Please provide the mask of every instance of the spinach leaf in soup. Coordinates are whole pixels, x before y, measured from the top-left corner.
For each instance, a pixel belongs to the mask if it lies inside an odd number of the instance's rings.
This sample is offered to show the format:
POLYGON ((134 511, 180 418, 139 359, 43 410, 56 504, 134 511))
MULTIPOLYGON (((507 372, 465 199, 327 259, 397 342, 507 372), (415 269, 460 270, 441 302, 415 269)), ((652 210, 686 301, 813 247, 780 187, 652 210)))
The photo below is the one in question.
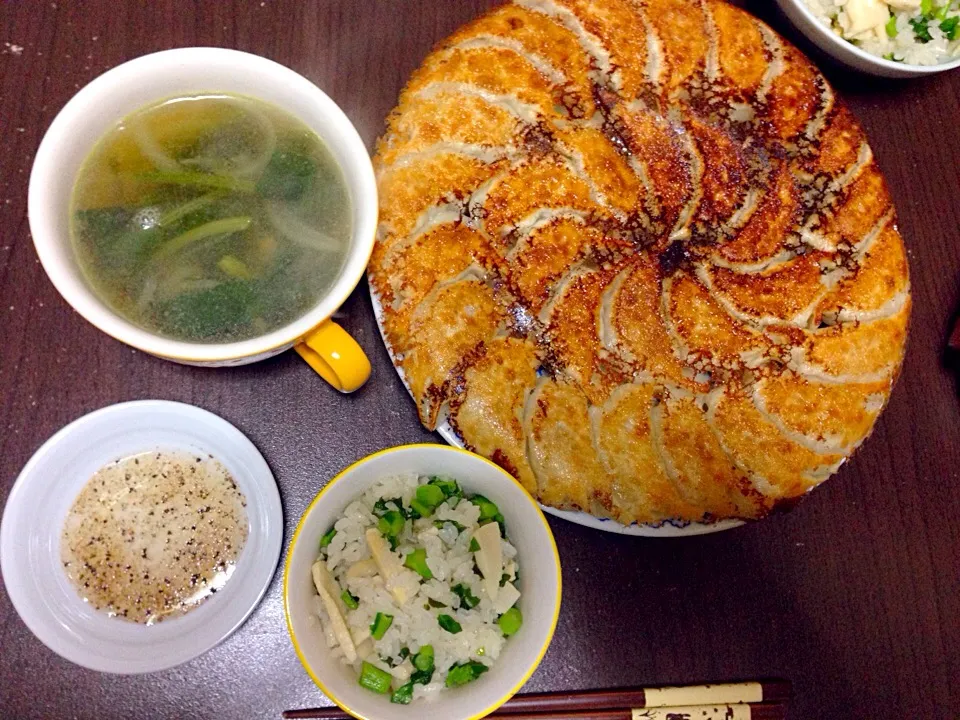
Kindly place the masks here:
POLYGON ((313 296, 303 290, 306 280, 300 279, 303 273, 317 273, 315 260, 297 249, 287 246, 275 252, 272 268, 259 282, 269 291, 264 292, 261 314, 268 325, 275 325, 293 312, 298 315, 310 309, 315 302, 313 296))
POLYGON ((252 283, 236 280, 222 283, 212 288, 183 293, 165 302, 157 304, 156 319, 161 326, 170 328, 170 332, 187 333, 194 337, 212 341, 227 337, 253 322, 258 310, 257 294, 252 283))
POLYGON ((138 225, 135 220, 137 214, 126 208, 110 207, 79 211, 76 215, 75 221, 77 225, 75 231, 85 238, 93 261, 112 272, 127 275, 135 271, 163 238, 157 228, 138 225))
POLYGON ((124 230, 134 214, 130 209, 122 207, 106 207, 91 209, 81 210, 76 213, 76 219, 80 227, 81 232, 95 239, 113 236, 124 230))
POLYGON ((316 162, 310 156, 294 149, 278 150, 274 152, 256 186, 257 192, 265 198, 292 201, 301 199, 313 186, 317 172, 316 162))

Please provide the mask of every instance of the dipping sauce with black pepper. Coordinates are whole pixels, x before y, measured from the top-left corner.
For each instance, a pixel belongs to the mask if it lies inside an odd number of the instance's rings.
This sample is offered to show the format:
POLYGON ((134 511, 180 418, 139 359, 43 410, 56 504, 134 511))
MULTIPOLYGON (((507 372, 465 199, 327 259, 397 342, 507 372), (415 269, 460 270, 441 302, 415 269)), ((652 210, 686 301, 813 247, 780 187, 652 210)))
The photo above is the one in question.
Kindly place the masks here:
POLYGON ((64 570, 86 602, 110 615, 146 625, 187 613, 224 586, 229 579, 249 533, 245 498, 226 468, 211 456, 178 451, 157 450, 120 459, 98 470, 82 489, 67 515, 61 538, 61 556, 64 570))

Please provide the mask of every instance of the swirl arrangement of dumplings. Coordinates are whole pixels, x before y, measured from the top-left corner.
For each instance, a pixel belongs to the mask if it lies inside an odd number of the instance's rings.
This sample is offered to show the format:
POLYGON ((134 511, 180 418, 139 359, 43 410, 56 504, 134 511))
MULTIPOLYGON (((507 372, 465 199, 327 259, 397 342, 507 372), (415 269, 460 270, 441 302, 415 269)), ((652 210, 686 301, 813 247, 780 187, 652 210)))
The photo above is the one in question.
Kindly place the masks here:
POLYGON ((473 21, 437 47, 414 74, 390 117, 375 160, 381 197, 380 226, 368 276, 381 305, 383 332, 428 429, 446 421, 469 448, 501 464, 544 504, 634 523, 761 517, 827 479, 868 435, 889 394, 903 356, 910 306, 908 264, 888 191, 861 128, 811 62, 767 27, 736 7, 714 0, 516 0, 473 21))

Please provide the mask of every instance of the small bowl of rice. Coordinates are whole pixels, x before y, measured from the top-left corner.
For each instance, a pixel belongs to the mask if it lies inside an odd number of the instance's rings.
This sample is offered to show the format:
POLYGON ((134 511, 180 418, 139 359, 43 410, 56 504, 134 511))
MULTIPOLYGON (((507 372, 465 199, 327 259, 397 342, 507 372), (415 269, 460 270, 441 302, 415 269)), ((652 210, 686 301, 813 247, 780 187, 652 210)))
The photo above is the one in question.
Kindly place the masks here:
POLYGON ((818 47, 846 65, 870 74, 894 78, 922 76, 960 67, 960 0, 778 0, 780 7, 792 22, 818 47))
POLYGON ((310 504, 298 525, 288 551, 284 576, 284 606, 290 637, 303 666, 322 691, 340 707, 362 720, 472 720, 492 713, 519 690, 538 666, 552 639, 559 614, 561 595, 560 561, 551 530, 538 505, 511 475, 490 461, 467 451, 440 445, 408 445, 381 451, 354 463, 328 483, 310 504))

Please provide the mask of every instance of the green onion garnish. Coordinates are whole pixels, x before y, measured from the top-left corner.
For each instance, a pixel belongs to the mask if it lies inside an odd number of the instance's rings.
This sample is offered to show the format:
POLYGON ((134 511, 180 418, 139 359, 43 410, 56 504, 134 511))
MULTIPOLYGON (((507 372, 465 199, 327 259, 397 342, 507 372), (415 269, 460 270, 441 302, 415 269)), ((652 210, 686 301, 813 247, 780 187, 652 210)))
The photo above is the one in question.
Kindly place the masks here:
POLYGON ((431 682, 434 672, 434 668, 432 667, 426 671, 417 671, 412 674, 409 681, 416 684, 421 684, 425 685, 431 682))
POLYGON ((462 496, 462 491, 457 482, 453 480, 448 480, 438 477, 434 477, 430 479, 429 485, 437 487, 441 490, 445 498, 456 497, 462 496))
POLYGON ((461 686, 475 680, 490 668, 476 661, 471 661, 463 664, 453 666, 449 671, 446 678, 445 685, 449 688, 461 686))
POLYGON ((372 637, 376 640, 382 639, 384 635, 391 625, 393 621, 393 616, 378 612, 373 623, 370 627, 372 637))
POLYGON ((404 516, 400 512, 393 510, 389 510, 378 520, 378 529, 385 537, 398 537, 402 532, 404 528, 405 520, 404 516))
POLYGON ((523 620, 521 611, 516 607, 512 607, 499 617, 498 624, 504 635, 508 637, 516 633, 522 625, 523 620))
POLYGON ((469 587, 461 583, 451 588, 452 592, 460 599, 461 606, 470 609, 476 607, 480 601, 477 597, 473 595, 469 587))
POLYGON ((390 701, 396 704, 408 704, 411 702, 412 698, 414 683, 411 681, 396 690, 391 696, 390 701))
POLYGON ((359 602, 358 598, 352 595, 349 591, 345 589, 341 594, 341 599, 346 607, 350 609, 357 609, 359 606, 359 602))
POLYGON ((430 645, 423 645, 413 659, 413 665, 418 671, 425 672, 431 671, 434 667, 434 648, 430 645))
POLYGON ((442 614, 438 616, 438 623, 442 629, 452 634, 456 634, 462 632, 462 627, 451 615, 442 614))
POLYGON ((361 673, 359 679, 359 684, 363 687, 376 693, 385 694, 389 692, 392 680, 392 676, 385 671, 365 661, 362 664, 361 673))
POLYGON ((958 30, 960 30, 960 16, 955 16, 944 20, 938 25, 949 41, 955 40, 958 36, 958 30))
POLYGON ((321 549, 327 547, 337 533, 336 528, 332 528, 322 536, 319 545, 321 549))
POLYGON ((405 518, 409 519, 413 516, 404 507, 401 498, 385 499, 387 498, 381 498, 374 503, 373 512, 378 518, 383 516, 391 510, 388 507, 388 503, 392 503, 395 507, 405 518))
POLYGON ((489 520, 493 519, 499 514, 499 510, 496 504, 481 495, 476 495, 469 499, 480 508, 480 521, 489 520))
POLYGON ((433 574, 426 562, 426 550, 419 548, 407 555, 404 562, 404 566, 416 572, 425 580, 429 580, 433 578, 433 574))
POLYGON ((917 41, 923 44, 930 42, 932 37, 929 31, 929 20, 924 17, 919 18, 913 18, 909 20, 909 23, 913 29, 917 41))
POLYGON ((416 500, 432 510, 441 504, 447 498, 440 487, 430 484, 418 486, 415 494, 416 500))
POLYGON ((415 513, 420 517, 425 518, 433 514, 433 508, 422 503, 415 497, 410 501, 410 506, 415 513))

